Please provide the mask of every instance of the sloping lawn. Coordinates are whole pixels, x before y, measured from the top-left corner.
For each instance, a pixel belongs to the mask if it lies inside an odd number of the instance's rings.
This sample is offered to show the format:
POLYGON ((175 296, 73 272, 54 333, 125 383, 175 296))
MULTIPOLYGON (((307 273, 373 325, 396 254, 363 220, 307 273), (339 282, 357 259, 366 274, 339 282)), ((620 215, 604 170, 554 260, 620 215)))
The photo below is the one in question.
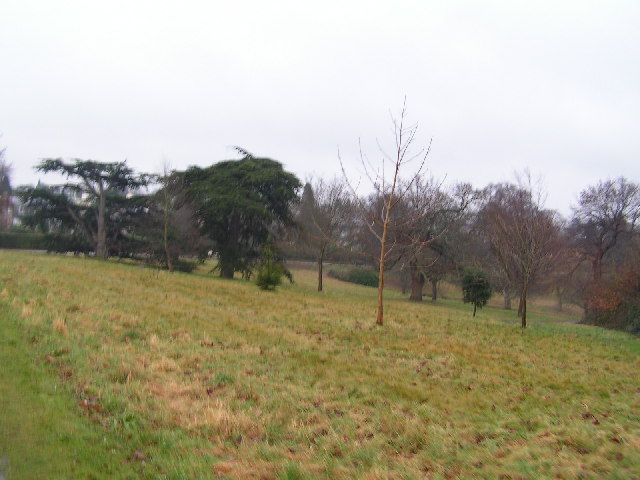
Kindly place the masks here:
POLYGON ((252 478, 261 479, 584 478, 637 479, 640 465, 640 345, 637 338, 592 327, 553 322, 549 313, 532 315, 530 328, 521 332, 514 314, 487 307, 473 321, 470 308, 454 302, 413 304, 390 292, 384 328, 374 327, 376 290, 326 279, 324 294, 315 292, 313 272, 295 272, 297 283, 270 294, 242 280, 225 281, 204 275, 171 274, 128 265, 67 257, 0 252, 0 321, 3 334, 0 412, 0 456, 8 457, 12 478, 252 478), (47 476, 47 460, 61 473, 47 476))

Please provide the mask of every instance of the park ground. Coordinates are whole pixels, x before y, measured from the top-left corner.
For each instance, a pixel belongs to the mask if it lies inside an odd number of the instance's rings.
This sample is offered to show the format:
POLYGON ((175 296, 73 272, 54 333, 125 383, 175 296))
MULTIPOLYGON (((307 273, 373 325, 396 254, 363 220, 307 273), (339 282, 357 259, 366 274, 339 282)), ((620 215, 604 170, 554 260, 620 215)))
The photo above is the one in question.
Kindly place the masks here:
POLYGON ((267 293, 247 281, 218 279, 205 272, 187 275, 110 262, 60 256, 0 252, 0 474, 10 479, 180 479, 203 478, 256 479, 411 479, 492 478, 640 479, 640 341, 627 334, 576 324, 574 316, 556 313, 544 300, 533 307, 528 329, 521 330, 515 313, 489 306, 472 319, 470 307, 453 298, 416 304, 389 290, 384 327, 375 327, 376 290, 327 279, 324 293, 315 292, 314 271, 295 269, 296 283, 267 293))

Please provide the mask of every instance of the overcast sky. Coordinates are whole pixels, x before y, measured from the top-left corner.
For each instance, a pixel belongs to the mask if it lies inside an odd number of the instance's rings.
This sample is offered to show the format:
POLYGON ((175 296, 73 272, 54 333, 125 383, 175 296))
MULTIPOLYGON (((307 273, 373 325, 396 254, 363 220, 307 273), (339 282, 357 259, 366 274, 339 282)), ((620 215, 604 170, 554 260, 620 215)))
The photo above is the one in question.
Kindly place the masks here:
POLYGON ((513 178, 513 172, 529 168, 533 176, 543 176, 548 193, 548 205, 567 214, 581 189, 604 178, 622 176, 640 182, 640 2, 636 0, 436 1, 188 1, 60 1, 2 0, 0 19, 0 146, 7 146, 6 158, 13 166, 13 184, 35 183, 41 176, 31 168, 44 156, 127 162, 138 171, 160 171, 164 160, 179 170, 191 165, 205 166, 237 156, 231 146, 240 145, 256 155, 276 158, 303 180, 311 173, 328 177, 339 173, 338 147, 351 179, 358 179, 358 140, 373 163, 380 157, 377 144, 392 149, 390 111, 397 114, 406 94, 409 120, 420 124, 415 145, 424 146, 434 138, 427 166, 436 177, 472 182, 476 187, 513 178))

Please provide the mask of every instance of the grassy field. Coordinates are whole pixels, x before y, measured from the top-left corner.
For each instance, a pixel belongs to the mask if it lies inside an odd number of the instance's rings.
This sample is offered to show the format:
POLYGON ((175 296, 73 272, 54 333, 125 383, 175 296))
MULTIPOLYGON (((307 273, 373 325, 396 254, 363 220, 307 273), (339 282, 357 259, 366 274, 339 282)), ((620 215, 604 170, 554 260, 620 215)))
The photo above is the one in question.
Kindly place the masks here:
POLYGON ((201 275, 170 274, 133 266, 67 257, 0 252, 0 472, 8 469, 8 479, 55 478, 153 478, 314 479, 589 478, 640 479, 640 341, 624 334, 570 323, 571 317, 557 317, 546 309, 530 314, 530 328, 522 332, 514 313, 486 307, 472 320, 470 307, 453 300, 413 305, 390 291, 384 328, 374 327, 376 290, 326 279, 324 294, 316 293, 313 271, 295 271, 296 283, 274 293, 259 291, 253 284, 201 275))

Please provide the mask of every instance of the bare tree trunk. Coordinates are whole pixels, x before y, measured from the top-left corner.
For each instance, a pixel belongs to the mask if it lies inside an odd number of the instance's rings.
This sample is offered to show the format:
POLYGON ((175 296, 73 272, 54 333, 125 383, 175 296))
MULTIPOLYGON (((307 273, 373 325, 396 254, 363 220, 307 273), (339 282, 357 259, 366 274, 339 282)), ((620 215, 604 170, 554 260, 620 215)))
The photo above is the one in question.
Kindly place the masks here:
POLYGON ((521 298, 522 311, 521 324, 521 328, 526 328, 527 324, 526 318, 527 314, 527 289, 525 288, 523 292, 522 299, 521 298))
MULTIPOLYGON (((387 203, 386 204, 382 235, 380 241, 380 254, 379 275, 378 298, 378 307, 376 324, 382 326, 384 313, 383 300, 385 264, 387 251, 386 247, 389 230, 389 227, 391 212, 395 200, 394 196, 397 183, 400 164, 400 160, 398 160, 395 167, 394 177, 392 186, 387 203)), ((398 149, 398 159, 401 159, 400 146, 398 149)), ((400 136, 402 133, 402 126, 400 129, 400 136)), ((401 140, 398 145, 402 145, 401 140)))
POLYGON ((323 290, 323 261, 325 252, 326 244, 321 247, 319 258, 318 256, 318 285, 317 290, 320 292, 324 291, 323 290))
POLYGON ((234 268, 229 266, 222 266, 220 270, 220 277, 222 278, 233 279, 234 275, 234 268))
POLYGON ((167 265, 169 272, 173 272, 175 267, 174 266, 169 247, 168 236, 168 223, 166 217, 165 220, 163 236, 163 243, 167 265))
POLYGON ((582 300, 583 308, 583 319, 586 320, 588 319, 589 315, 589 302, 587 298, 585 298, 582 300))
POLYGON ((376 324, 382 326, 383 324, 384 309, 383 304, 384 279, 385 265, 385 247, 386 243, 387 231, 388 224, 385 221, 381 244, 380 263, 379 269, 378 302, 378 308, 377 313, 376 324))
POLYGON ((477 305, 478 304, 474 303, 473 313, 473 317, 477 316, 476 315, 477 305))
POLYGON ((434 303, 437 299, 437 281, 436 279, 432 279, 430 280, 431 286, 431 298, 434 303))
POLYGON ((523 314, 523 307, 524 307, 523 303, 524 293, 521 293, 521 295, 519 299, 518 312, 518 317, 520 317, 521 318, 523 314))
POLYGON ((163 235, 163 244, 167 265, 169 272, 174 272, 174 266, 170 251, 169 245, 168 234, 168 212, 166 204, 165 209, 163 235))
POLYGON ((168 188, 168 175, 166 163, 164 168, 163 205, 164 209, 163 228, 163 244, 167 265, 169 272, 174 272, 174 267, 173 260, 171 256, 169 245, 169 214, 170 202, 168 188))
POLYGON ((601 281, 602 277, 602 256, 603 256, 599 251, 593 260, 592 265, 593 279, 595 283, 599 283, 601 281))
POLYGON ((506 288, 504 289, 503 290, 503 308, 506 310, 511 310, 512 308, 511 301, 512 299, 510 291, 506 288))
MULTIPOLYGON (((364 154, 360 152, 361 160, 367 176, 382 199, 382 208, 379 216, 377 212, 373 218, 369 218, 368 214, 364 213, 362 218, 366 218, 367 227, 380 244, 378 290, 378 301, 376 325, 383 326, 384 310, 385 263, 391 249, 387 246, 392 211, 400 199, 407 194, 408 189, 419 176, 430 150, 431 142, 426 150, 422 150, 415 154, 408 153, 416 135, 417 125, 405 127, 406 105, 405 97, 399 120, 393 119, 395 142, 395 156, 388 155, 383 151, 383 161, 381 172, 373 172, 369 170, 369 163, 364 154), (402 191, 397 191, 400 180, 400 171, 403 165, 413 160, 419 160, 420 164, 412 179, 402 191), (385 164, 386 160, 393 166, 391 175, 385 175, 385 164), (378 227, 382 227, 382 232, 378 233, 378 227)), ((350 185, 354 198, 359 205, 361 205, 354 188, 350 185)), ((349 184, 348 177, 340 159, 343 175, 349 184)))
POLYGON ((558 312, 562 312, 563 310, 563 297, 564 297, 562 289, 558 288, 556 288, 557 302, 557 306, 556 308, 558 312))
POLYGON ((103 184, 100 181, 99 188, 99 200, 97 222, 97 232, 96 257, 105 259, 107 258, 106 237, 105 221, 106 209, 106 197, 103 184))
POLYGON ((410 265, 411 287, 410 301, 421 302, 422 300, 423 291, 425 280, 424 275, 419 270, 416 262, 411 260, 410 265))

